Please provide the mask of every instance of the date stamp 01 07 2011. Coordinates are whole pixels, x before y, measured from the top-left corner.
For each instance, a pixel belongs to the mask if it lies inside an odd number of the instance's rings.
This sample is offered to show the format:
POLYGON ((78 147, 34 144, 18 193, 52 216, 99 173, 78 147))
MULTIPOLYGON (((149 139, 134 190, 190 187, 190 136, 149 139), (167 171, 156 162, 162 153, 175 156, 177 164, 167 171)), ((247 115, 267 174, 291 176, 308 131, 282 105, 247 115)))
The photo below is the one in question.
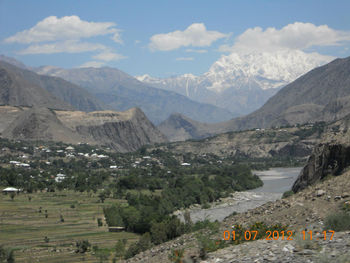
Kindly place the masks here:
MULTIPOLYGON (((255 240, 259 233, 258 231, 252 230, 247 230, 242 233, 242 236, 238 236, 238 235, 235 230, 232 231, 226 230, 223 233, 223 239, 227 241, 232 240, 240 239, 246 241, 251 241, 255 240)), ((295 232, 290 230, 288 231, 272 231, 268 230, 270 231, 266 231, 264 236, 266 240, 293 240, 293 235, 294 237, 295 232)), ((326 239, 332 240, 335 231, 330 230, 326 231, 319 232, 307 231, 304 230, 300 232, 300 233, 304 241, 305 240, 313 240, 314 236, 313 233, 316 236, 322 235, 321 236, 324 240, 328 240, 326 239)), ((319 237, 316 237, 317 240, 319 240, 319 237)))

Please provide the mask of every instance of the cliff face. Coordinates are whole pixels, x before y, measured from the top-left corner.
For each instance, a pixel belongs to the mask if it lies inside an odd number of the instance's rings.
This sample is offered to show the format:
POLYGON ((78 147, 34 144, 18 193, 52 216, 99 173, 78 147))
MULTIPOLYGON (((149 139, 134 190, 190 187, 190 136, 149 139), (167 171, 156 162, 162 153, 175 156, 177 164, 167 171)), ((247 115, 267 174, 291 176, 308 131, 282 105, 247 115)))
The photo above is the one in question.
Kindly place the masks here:
POLYGON ((340 174, 344 169, 350 165, 350 146, 342 144, 321 144, 315 148, 306 165, 301 172, 292 188, 293 192, 297 192, 319 181, 329 175, 336 176, 340 174))
MULTIPOLYGON (((108 145, 116 150, 120 152, 134 151, 146 144, 165 142, 167 140, 162 133, 157 130, 140 109, 135 108, 125 112, 126 117, 111 111, 103 112, 96 112, 85 114, 81 118, 77 118, 73 121, 76 125, 74 128, 79 134, 89 138, 93 141, 98 141, 104 145, 108 145)), ((63 118, 60 118, 63 122, 67 121, 63 118)))
POLYGON ((91 144, 106 145, 120 152, 134 151, 144 145, 149 144, 165 142, 167 140, 162 133, 154 127, 141 110, 134 108, 124 112, 104 111, 92 112, 88 113, 79 111, 56 111, 45 108, 39 108, 0 106, 0 136, 11 139, 30 140, 59 141, 70 143, 74 143, 83 142, 91 144))

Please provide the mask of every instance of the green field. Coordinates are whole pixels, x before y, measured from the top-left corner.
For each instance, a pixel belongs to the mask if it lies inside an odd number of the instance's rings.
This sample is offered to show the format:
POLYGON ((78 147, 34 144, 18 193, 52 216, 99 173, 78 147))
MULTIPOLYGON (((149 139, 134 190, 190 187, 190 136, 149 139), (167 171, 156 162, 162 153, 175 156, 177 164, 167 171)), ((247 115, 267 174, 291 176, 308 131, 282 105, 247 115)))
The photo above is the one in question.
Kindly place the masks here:
POLYGON ((139 239, 136 234, 126 232, 114 233, 109 232, 104 220, 103 207, 108 206, 118 201, 111 199, 106 199, 104 203, 100 203, 97 194, 92 194, 69 191, 63 191, 51 193, 46 192, 31 194, 30 195, 22 193, 16 196, 12 201, 9 195, 0 194, 0 245, 10 248, 15 249, 15 262, 98 262, 100 260, 90 252, 83 254, 75 253, 76 246, 75 242, 79 240, 88 240, 92 246, 97 246, 111 251, 110 262, 112 258, 115 244, 120 239, 127 239, 129 244, 139 239), (103 218, 103 226, 98 228, 97 218, 103 218), (49 239, 49 242, 45 242, 46 235, 49 239), (61 222, 61 214, 65 222, 61 222), (32 197, 30 202, 28 196, 32 197), (45 215, 47 210, 47 219, 45 215), (41 206, 41 214, 39 211, 41 206))

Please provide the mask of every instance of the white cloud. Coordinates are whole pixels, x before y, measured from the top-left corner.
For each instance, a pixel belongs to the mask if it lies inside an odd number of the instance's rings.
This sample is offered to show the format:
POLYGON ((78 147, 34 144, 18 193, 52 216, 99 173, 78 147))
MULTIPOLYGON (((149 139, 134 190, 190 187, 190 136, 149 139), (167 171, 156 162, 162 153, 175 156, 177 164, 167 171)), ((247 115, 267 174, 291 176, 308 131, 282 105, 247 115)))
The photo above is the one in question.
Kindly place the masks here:
POLYGON ((178 30, 176 31, 164 34, 158 34, 154 35, 150 38, 150 42, 149 46, 151 50, 155 50, 168 51, 177 49, 181 47, 191 46, 198 47, 210 46, 214 42, 221 38, 227 37, 229 35, 216 31, 208 31, 203 23, 194 23, 187 28, 183 31, 178 30))
POLYGON ((176 61, 192 61, 195 59, 192 57, 180 57, 176 58, 176 61))
POLYGON ((30 44, 26 47, 17 53, 22 55, 35 54, 75 53, 92 52, 100 52, 92 57, 93 61, 87 62, 83 66, 88 66, 99 67, 110 61, 116 61, 127 57, 120 54, 113 52, 111 48, 103 44, 88 42, 89 38, 100 36, 109 36, 114 42, 122 44, 122 40, 120 34, 121 30, 117 28, 115 23, 111 22, 90 22, 82 20, 77 16, 73 15, 59 18, 52 16, 47 17, 31 28, 17 33, 9 37, 4 40, 5 43, 11 43, 30 44))
POLYGON ((18 53, 23 55, 32 54, 44 54, 65 53, 78 53, 96 51, 106 50, 108 48, 107 47, 101 44, 95 43, 81 42, 74 40, 69 40, 67 41, 50 43, 48 44, 34 44, 18 52, 18 53))
POLYGON ((93 59, 100 60, 108 62, 111 61, 115 61, 123 59, 127 58, 126 57, 120 54, 109 51, 105 51, 105 52, 100 53, 92 57, 93 59))
POLYGON ((184 51, 188 52, 199 53, 205 53, 209 52, 205 49, 187 49, 184 51))
POLYGON ((105 62, 99 61, 91 61, 87 62, 81 65, 80 68, 89 68, 87 67, 99 68, 105 65, 105 62))
POLYGON ((345 42, 350 41, 350 32, 335 30, 325 25, 317 26, 311 23, 307 23, 295 22, 295 23, 286 25, 284 28, 278 29, 271 27, 264 30, 260 27, 250 28, 236 38, 234 45, 231 46, 225 45, 220 46, 219 51, 226 52, 274 51, 280 49, 287 49, 304 50, 308 48, 320 46, 333 46, 340 45, 345 42))
POLYGON ((104 35, 111 35, 112 40, 118 43, 121 43, 120 30, 116 28, 116 24, 112 22, 90 22, 82 20, 77 16, 73 15, 74 16, 66 16, 58 19, 56 16, 50 16, 44 19, 31 28, 17 33, 16 34, 5 39, 5 43, 20 43, 27 44, 51 41, 76 40, 83 38, 87 38, 104 35))

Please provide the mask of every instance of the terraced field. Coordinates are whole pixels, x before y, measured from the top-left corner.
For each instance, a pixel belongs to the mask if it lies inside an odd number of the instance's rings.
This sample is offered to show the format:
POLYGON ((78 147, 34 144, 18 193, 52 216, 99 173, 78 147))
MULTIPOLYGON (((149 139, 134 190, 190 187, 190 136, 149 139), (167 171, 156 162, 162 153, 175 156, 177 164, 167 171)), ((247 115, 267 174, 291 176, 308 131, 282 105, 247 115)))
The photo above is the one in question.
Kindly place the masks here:
POLYGON ((83 254, 75 252, 77 240, 88 240, 92 246, 96 246, 110 252, 110 262, 113 256, 114 247, 119 239, 127 239, 129 244, 137 240, 138 236, 132 233, 124 232, 114 233, 108 232, 108 228, 103 220, 103 226, 98 227, 97 218, 104 219, 103 212, 103 207, 119 201, 112 199, 105 200, 105 203, 100 203, 97 194, 92 194, 69 191, 63 191, 52 193, 18 194, 12 201, 9 195, 0 194, 0 244, 10 248, 15 249, 15 258, 16 262, 55 262, 59 263, 70 262, 98 262, 99 260, 97 256, 90 252, 83 254), (49 240, 45 241, 46 236, 49 240))

